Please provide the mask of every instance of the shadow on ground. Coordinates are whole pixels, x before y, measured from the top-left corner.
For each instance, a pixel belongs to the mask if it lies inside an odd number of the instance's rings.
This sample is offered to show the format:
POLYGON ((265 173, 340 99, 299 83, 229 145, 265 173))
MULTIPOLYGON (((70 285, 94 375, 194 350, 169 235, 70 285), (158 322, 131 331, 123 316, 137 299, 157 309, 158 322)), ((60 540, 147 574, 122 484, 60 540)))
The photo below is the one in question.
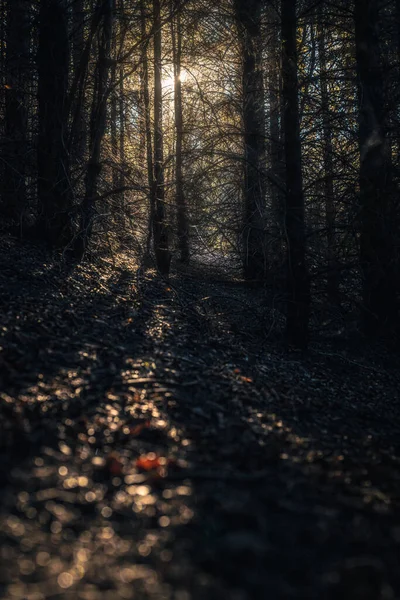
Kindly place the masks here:
POLYGON ((227 284, 201 285, 177 274, 167 284, 152 272, 142 273, 127 257, 93 266, 84 265, 67 274, 42 251, 3 240, 0 300, 3 306, 0 368, 2 376, 0 466, 3 491, 0 502, 1 538, 0 598, 36 600, 75 598, 84 600, 155 599, 285 598, 308 599, 391 599, 399 592, 398 557, 400 538, 397 515, 400 486, 399 463, 398 374, 391 360, 371 362, 364 353, 347 355, 330 348, 318 348, 302 359, 287 355, 260 332, 248 317, 253 292, 233 292, 227 284))

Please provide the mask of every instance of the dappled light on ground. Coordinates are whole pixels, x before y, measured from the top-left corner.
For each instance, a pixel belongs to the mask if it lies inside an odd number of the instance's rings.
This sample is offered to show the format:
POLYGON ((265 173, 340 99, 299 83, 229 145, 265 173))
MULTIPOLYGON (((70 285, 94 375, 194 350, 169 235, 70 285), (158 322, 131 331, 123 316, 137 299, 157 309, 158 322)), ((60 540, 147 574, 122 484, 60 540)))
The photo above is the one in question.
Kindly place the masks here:
POLYGON ((400 581, 396 564, 400 541, 397 519, 400 491, 399 463, 398 372, 387 357, 373 364, 363 353, 343 354, 333 347, 330 357, 311 352, 307 357, 290 356, 253 329, 245 330, 247 311, 235 309, 235 332, 229 326, 232 289, 221 284, 201 289, 178 275, 167 285, 152 273, 141 274, 122 263, 118 266, 83 267, 65 277, 56 266, 31 271, 29 286, 18 279, 2 324, 1 460, 0 475, 3 487, 0 517, 1 540, 0 597, 9 600, 44 600, 70 597, 79 600, 159 599, 184 600, 261 598, 268 587, 272 598, 361 598, 366 572, 372 576, 376 599, 394 599, 400 581), (52 284, 46 297, 41 295, 43 277, 52 284), (38 325, 39 314, 46 317, 44 327, 38 325))

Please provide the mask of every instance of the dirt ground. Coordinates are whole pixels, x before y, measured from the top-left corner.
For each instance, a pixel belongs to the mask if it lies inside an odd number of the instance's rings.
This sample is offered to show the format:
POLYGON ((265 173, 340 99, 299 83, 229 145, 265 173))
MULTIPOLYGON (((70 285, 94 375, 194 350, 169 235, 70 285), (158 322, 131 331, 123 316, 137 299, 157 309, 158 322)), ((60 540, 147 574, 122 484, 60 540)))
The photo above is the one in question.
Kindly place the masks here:
POLYGON ((228 281, 218 282, 201 277, 201 273, 173 273, 169 283, 160 279, 152 269, 140 269, 125 255, 68 270, 42 250, 4 237, 0 244, 0 598, 6 600, 219 600, 223 599, 392 600, 400 597, 400 359, 379 347, 370 348, 361 340, 314 340, 307 355, 286 352, 280 340, 281 314, 266 306, 265 294, 228 281))

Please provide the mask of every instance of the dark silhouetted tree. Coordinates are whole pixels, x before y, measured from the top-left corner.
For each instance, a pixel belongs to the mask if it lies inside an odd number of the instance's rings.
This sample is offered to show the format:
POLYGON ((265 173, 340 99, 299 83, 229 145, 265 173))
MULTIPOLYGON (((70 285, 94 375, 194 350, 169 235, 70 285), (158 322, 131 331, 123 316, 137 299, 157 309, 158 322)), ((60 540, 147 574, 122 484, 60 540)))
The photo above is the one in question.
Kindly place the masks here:
POLYGON ((160 0, 153 0, 154 53, 154 191, 153 241, 157 267, 161 274, 165 275, 169 274, 171 256, 169 250, 169 240, 166 220, 165 201, 164 153, 163 152, 163 108, 162 85, 162 24, 160 0))
POLYGON ((23 226, 24 214, 27 208, 27 195, 26 176, 29 150, 28 141, 28 82, 32 75, 30 61, 31 25, 32 16, 31 7, 32 3, 27 0, 9 0, 7 4, 5 69, 6 73, 4 86, 5 92, 4 135, 2 156, 3 172, 1 190, 1 206, 3 214, 18 220, 23 226))
POLYGON ((70 60, 68 32, 68 2, 64 0, 41 0, 39 16, 38 76, 38 174, 38 221, 40 230, 49 244, 57 246, 66 246, 71 240, 71 220, 72 192, 70 178, 69 154, 67 149, 68 129, 67 97, 70 60))
POLYGON ((284 138, 286 169, 286 229, 287 251, 287 336, 289 344, 299 347, 306 347, 308 339, 308 326, 310 306, 310 284, 305 255, 305 222, 300 131, 297 64, 297 31, 296 2, 292 0, 282 0, 281 7, 282 30, 282 69, 283 85, 282 92, 284 107, 284 138))
POLYGON ((266 174, 265 112, 265 97, 264 93, 261 26, 262 6, 262 0, 234 0, 235 9, 242 55, 242 93, 243 115, 244 163, 244 209, 243 246, 244 273, 247 280, 259 280, 265 277, 267 259, 266 252, 264 224, 265 216, 266 174))
POLYGON ((393 224, 394 220, 391 178, 391 166, 390 147, 387 137, 385 117, 385 103, 379 31, 380 15, 380 0, 355 0, 355 39, 359 108, 359 130, 360 164, 359 186, 361 219, 360 244, 360 263, 363 279, 363 322, 366 332, 374 334, 383 328, 391 328, 396 320, 396 281, 394 268, 395 256, 393 224))

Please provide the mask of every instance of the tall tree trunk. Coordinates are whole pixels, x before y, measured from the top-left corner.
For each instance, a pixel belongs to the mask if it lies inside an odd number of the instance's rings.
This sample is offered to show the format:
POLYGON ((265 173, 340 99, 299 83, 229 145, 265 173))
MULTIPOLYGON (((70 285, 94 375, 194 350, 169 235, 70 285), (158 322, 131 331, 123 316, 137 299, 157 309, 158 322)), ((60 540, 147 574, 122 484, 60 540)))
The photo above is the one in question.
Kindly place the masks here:
MULTIPOLYGON (((118 101, 119 85, 117 85, 117 76, 118 72, 117 57, 117 41, 115 36, 113 37, 111 50, 112 60, 110 79, 111 92, 110 97, 110 126, 111 148, 113 165, 112 166, 112 182, 114 189, 119 188, 119 149, 117 129, 118 109, 118 101)), ((115 11, 116 5, 115 7, 116 0, 113 0, 113 8, 115 11)))
POLYGON ((98 36, 98 59, 96 68, 95 81, 91 111, 89 159, 85 181, 85 195, 81 207, 81 225, 79 233, 75 241, 75 254, 78 259, 82 258, 86 250, 92 231, 95 213, 95 205, 98 194, 98 181, 102 169, 101 158, 101 149, 106 127, 109 74, 110 68, 112 31, 113 19, 112 0, 99 0, 98 8, 101 12, 101 18, 98 36))
MULTIPOLYGON (((125 150, 124 95, 124 81, 123 64, 119 64, 120 56, 120 49, 125 36, 122 27, 124 15, 124 4, 123 0, 113 0, 113 13, 118 14, 119 26, 119 31, 114 34, 112 42, 112 55, 111 76, 110 119, 111 146, 113 159, 112 172, 112 182, 114 190, 121 190, 124 185, 124 158, 125 150)), ((120 231, 122 233, 125 225, 124 208, 124 194, 122 190, 115 194, 115 199, 112 205, 113 217, 117 225, 121 228, 120 231)))
MULTIPOLYGON (((123 189, 125 185, 125 106, 124 66, 122 62, 119 66, 117 75, 118 79, 119 97, 117 110, 118 112, 119 134, 119 138, 118 142, 120 167, 119 184, 120 188, 123 189)), ((125 195, 123 190, 119 195, 120 207, 122 215, 124 215, 125 207, 125 195)), ((124 0, 119 0, 120 21, 122 22, 124 17, 125 5, 124 0)))
POLYGON ((363 323, 365 331, 370 334, 374 334, 381 330, 390 328, 396 322, 396 297, 394 233, 392 229, 393 215, 392 211, 390 150, 385 129, 384 96, 378 32, 379 16, 379 0, 355 0, 355 29, 356 63, 358 84, 359 114, 360 174, 359 178, 361 219, 360 244, 360 260, 363 278, 363 323))
MULTIPOLYGON (((72 132, 72 161, 78 164, 82 164, 85 154, 87 138, 87 133, 84 110, 85 102, 85 87, 83 84, 76 97, 73 98, 74 106, 73 108, 75 116, 72 132)), ((81 62, 85 46, 85 21, 84 0, 75 0, 72 4, 72 20, 73 26, 72 49, 72 57, 73 73, 75 77, 81 69, 81 62)))
MULTIPOLYGON (((176 163, 175 167, 176 187, 177 225, 178 244, 180 255, 180 259, 182 263, 188 263, 190 255, 189 248, 189 227, 186 202, 184 191, 183 164, 183 113, 181 72, 182 40, 181 14, 178 9, 175 20, 172 12, 171 19, 171 27, 173 54, 174 72, 174 101, 175 117, 176 139, 176 163)), ((176 9, 176 0, 173 0, 171 4, 172 11, 176 9)))
POLYGON ((164 160, 163 153, 163 125, 162 121, 163 113, 162 88, 162 25, 160 0, 153 0, 154 45, 154 177, 155 199, 155 206, 153 222, 153 241, 157 267, 161 274, 165 275, 169 274, 171 256, 169 252, 169 244, 165 210, 164 160))
POLYGON ((326 31, 324 21, 325 16, 323 9, 323 5, 320 6, 318 17, 318 46, 320 74, 321 103, 323 126, 323 154, 324 176, 325 218, 327 241, 327 264, 328 268, 327 281, 327 288, 328 298, 333 302, 338 302, 338 287, 339 283, 338 274, 338 267, 335 252, 335 216, 334 193, 333 140, 332 122, 331 117, 329 92, 327 79, 328 75, 325 42, 326 31))
POLYGON ((9 0, 7 15, 5 67, 6 72, 5 89, 4 140, 2 159, 4 167, 1 190, 2 200, 2 210, 5 215, 19 220, 22 226, 24 212, 27 208, 26 169, 28 148, 27 135, 28 110, 27 105, 27 86, 30 75, 29 54, 31 19, 30 9, 32 3, 28 0, 9 0))
POLYGON ((264 278, 267 265, 264 225, 266 185, 266 154, 263 68, 261 42, 261 26, 262 0, 235 0, 235 8, 242 51, 242 84, 243 106, 244 160, 244 216, 243 239, 243 253, 244 275, 247 280, 259 280, 264 278))
POLYGON ((297 35, 296 1, 292 0, 282 0, 281 5, 282 33, 282 55, 284 118, 286 173, 286 226, 287 248, 287 293, 288 297, 287 308, 287 336, 289 344, 301 348, 307 347, 308 338, 308 328, 310 304, 310 284, 305 255, 305 224, 304 201, 302 177, 302 163, 299 117, 298 79, 297 64, 297 47, 296 43, 297 35))
POLYGON ((125 124, 124 119, 124 79, 123 64, 120 64, 120 50, 125 38, 125 32, 123 31, 124 5, 123 0, 113 0, 113 12, 118 15, 119 29, 113 36, 112 45, 111 85, 110 104, 110 127, 112 156, 113 160, 112 169, 112 183, 114 190, 118 190, 110 207, 113 214, 114 221, 119 228, 122 235, 125 227, 124 202, 124 193, 122 189, 124 185, 125 124))
POLYGON ((38 148, 38 225, 43 236, 51 245, 60 246, 66 245, 71 239, 71 221, 69 213, 72 205, 72 195, 69 176, 69 156, 67 148, 68 123, 66 105, 68 86, 69 62, 69 51, 67 9, 67 0, 41 0, 39 18, 38 77, 38 115, 39 125, 38 148))
MULTIPOLYGON (((85 13, 81 13, 78 9, 80 0, 72 19, 78 28, 75 32, 79 39, 73 38, 73 70, 67 104, 67 112, 72 122, 68 142, 68 147, 71 156, 72 162, 79 165, 83 163, 90 149, 86 147, 90 144, 88 123, 90 119, 87 94, 87 84, 89 68, 92 58, 96 61, 96 56, 93 57, 93 43, 103 19, 103 2, 99 0, 89 0, 88 13, 91 17, 86 34, 85 23, 85 13)), ((84 189, 79 190, 79 196, 84 195, 84 189)), ((83 0, 83 9, 86 5, 83 0)))
POLYGON ((271 265, 273 269, 279 271, 279 267, 284 263, 283 252, 284 226, 285 200, 282 190, 282 181, 285 175, 282 116, 282 102, 281 93, 282 89, 281 64, 281 50, 279 32, 279 22, 274 9, 270 8, 268 15, 268 22, 270 29, 268 81, 268 91, 270 108, 269 117, 270 138, 269 151, 270 166, 272 175, 269 184, 269 192, 271 200, 271 224, 270 229, 273 237, 271 245, 271 265))
MULTIPOLYGON (((146 259, 150 254, 150 249, 153 232, 153 227, 155 211, 155 188, 154 175, 153 152, 150 105, 149 77, 148 54, 148 45, 146 41, 143 48, 142 57, 142 94, 144 109, 144 130, 146 154, 147 175, 149 191, 149 201, 150 205, 149 216, 148 233, 146 243, 146 259)), ((141 7, 141 31, 142 39, 146 40, 147 33, 146 20, 146 11, 145 0, 141 0, 140 9, 141 7)))
MULTIPOLYGON (((125 183, 125 167, 126 169, 125 160, 126 160, 125 153, 125 104, 124 99, 125 95, 124 80, 124 69, 123 65, 120 65, 118 74, 119 78, 119 99, 118 108, 119 130, 119 147, 120 169, 121 167, 119 182, 120 187, 124 189, 125 183)), ((121 191, 120 196, 121 211, 125 211, 125 196, 124 191, 121 191)))

